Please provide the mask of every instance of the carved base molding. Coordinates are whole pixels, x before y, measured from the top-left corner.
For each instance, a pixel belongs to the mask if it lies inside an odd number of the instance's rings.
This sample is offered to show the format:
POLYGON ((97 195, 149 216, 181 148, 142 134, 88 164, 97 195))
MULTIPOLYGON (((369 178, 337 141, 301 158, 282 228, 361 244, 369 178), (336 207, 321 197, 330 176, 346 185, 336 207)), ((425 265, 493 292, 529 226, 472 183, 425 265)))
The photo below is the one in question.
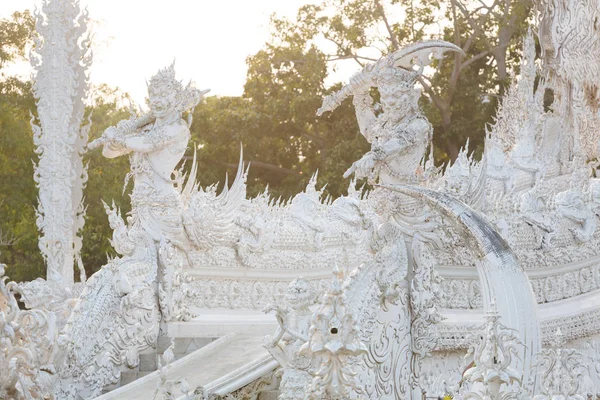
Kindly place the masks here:
MULTIPOLYGON (((526 269, 538 304, 549 303, 578 296, 600 289, 600 257, 597 256, 584 261, 550 268, 538 269, 526 269)), ((444 297, 442 301, 442 307, 452 309, 478 309, 482 307, 482 303, 479 280, 477 276, 475 268, 442 266, 437 268, 438 273, 443 277, 442 286, 444 297)))
MULTIPOLYGON (((549 304, 540 305, 539 314, 541 322, 542 340, 545 346, 552 342, 556 330, 560 329, 566 341, 570 341, 591 336, 600 333, 600 311, 596 306, 600 301, 600 289, 590 293, 549 304)), ((445 310, 442 314, 447 319, 438 325, 440 337, 437 350, 442 351, 465 348, 464 340, 467 336, 482 319, 482 312, 478 310, 445 310)))

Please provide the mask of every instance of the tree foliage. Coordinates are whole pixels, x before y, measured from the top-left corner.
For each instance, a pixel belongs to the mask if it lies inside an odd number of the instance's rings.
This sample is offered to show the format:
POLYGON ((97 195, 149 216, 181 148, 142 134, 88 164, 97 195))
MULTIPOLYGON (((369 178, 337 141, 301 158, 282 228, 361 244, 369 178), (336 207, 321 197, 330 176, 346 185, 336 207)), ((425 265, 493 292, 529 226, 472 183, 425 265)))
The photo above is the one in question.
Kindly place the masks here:
POLYGON ((244 149, 244 160, 250 163, 249 190, 254 195, 269 185, 271 193, 275 196, 288 197, 303 189, 311 175, 319 169, 321 180, 329 182, 328 190, 336 196, 345 191, 348 184, 340 179, 347 165, 360 156, 368 147, 360 135, 350 105, 344 105, 345 112, 321 118, 316 118, 315 111, 320 105, 323 96, 329 92, 324 87, 327 70, 324 54, 314 46, 310 46, 298 35, 298 40, 285 47, 270 45, 248 59, 248 76, 243 97, 239 98, 209 98, 205 104, 198 107, 194 116, 193 137, 200 145, 199 157, 203 179, 214 180, 222 176, 222 171, 211 169, 211 165, 224 165, 231 171, 237 167, 240 143, 244 149))
POLYGON ((15 12, 10 19, 0 19, 0 68, 2 68, 5 64, 23 56, 29 38, 34 27, 34 21, 29 11, 15 12))
POLYGON ((464 50, 465 56, 455 54, 433 64, 434 69, 421 82, 423 88, 422 109, 434 127, 435 156, 438 164, 455 159, 460 148, 470 138, 471 150, 482 152, 486 124, 491 122, 504 86, 517 69, 521 39, 526 31, 531 1, 499 0, 492 2, 461 0, 390 0, 326 0, 321 3, 306 5, 300 8, 295 19, 272 17, 272 38, 258 53, 248 58, 248 74, 243 97, 234 99, 213 99, 196 111, 194 138, 202 145, 198 156, 205 161, 206 171, 226 157, 226 165, 232 172, 237 163, 238 144, 243 142, 245 150, 244 160, 252 162, 249 188, 255 193, 268 185, 275 194, 288 196, 300 190, 314 171, 319 170, 321 183, 328 183, 328 191, 334 196, 342 195, 349 181, 340 178, 347 167, 369 148, 358 132, 352 107, 348 100, 334 112, 317 119, 315 115, 324 95, 340 87, 340 83, 326 87, 337 62, 352 62, 357 71, 366 64, 411 43, 429 39, 443 39, 456 44, 464 50))

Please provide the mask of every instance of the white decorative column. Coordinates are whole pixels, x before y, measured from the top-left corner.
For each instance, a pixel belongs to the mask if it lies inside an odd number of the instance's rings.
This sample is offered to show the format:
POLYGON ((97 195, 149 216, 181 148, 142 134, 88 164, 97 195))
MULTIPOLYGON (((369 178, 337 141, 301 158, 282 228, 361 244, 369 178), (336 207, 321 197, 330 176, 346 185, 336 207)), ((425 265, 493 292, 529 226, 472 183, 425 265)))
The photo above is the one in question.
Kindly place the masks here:
POLYGON ((84 111, 83 99, 87 95, 88 81, 86 71, 92 60, 88 51, 90 39, 81 37, 87 30, 87 12, 80 12, 78 0, 43 0, 42 12, 36 11, 36 30, 35 47, 31 53, 31 63, 35 71, 33 88, 37 103, 39 126, 31 121, 36 152, 40 158, 34 169, 34 179, 39 189, 39 198, 37 224, 40 231, 39 246, 47 266, 47 281, 60 282, 69 287, 74 281, 74 263, 78 265, 83 279, 84 275, 80 257, 81 241, 80 231, 84 224, 83 190, 87 179, 87 166, 82 163, 82 156, 88 137, 89 125, 81 127, 84 111))

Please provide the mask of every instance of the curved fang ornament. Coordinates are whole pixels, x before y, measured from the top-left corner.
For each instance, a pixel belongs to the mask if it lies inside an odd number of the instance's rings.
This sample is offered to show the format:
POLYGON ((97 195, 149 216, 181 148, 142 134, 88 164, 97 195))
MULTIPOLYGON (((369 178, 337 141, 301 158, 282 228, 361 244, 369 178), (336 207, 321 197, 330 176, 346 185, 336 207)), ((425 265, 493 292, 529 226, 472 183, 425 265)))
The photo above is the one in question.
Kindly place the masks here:
POLYGON ((528 382, 530 372, 535 362, 534 357, 541 349, 541 337, 537 314, 537 304, 528 278, 509 246, 488 220, 465 204, 445 194, 424 188, 405 185, 381 185, 381 187, 413 197, 423 199, 430 207, 443 215, 468 239, 478 258, 476 265, 480 280, 484 311, 490 312, 493 299, 505 325, 517 331, 520 340, 525 346, 513 368, 518 371, 523 371, 523 382, 528 382))
POLYGON ((394 52, 385 58, 392 59, 394 66, 408 69, 412 69, 415 64, 420 67, 423 67, 430 64, 435 59, 440 59, 446 51, 456 52, 464 56, 465 54, 461 48, 452 43, 440 40, 431 40, 429 41, 421 42, 412 44, 394 52))

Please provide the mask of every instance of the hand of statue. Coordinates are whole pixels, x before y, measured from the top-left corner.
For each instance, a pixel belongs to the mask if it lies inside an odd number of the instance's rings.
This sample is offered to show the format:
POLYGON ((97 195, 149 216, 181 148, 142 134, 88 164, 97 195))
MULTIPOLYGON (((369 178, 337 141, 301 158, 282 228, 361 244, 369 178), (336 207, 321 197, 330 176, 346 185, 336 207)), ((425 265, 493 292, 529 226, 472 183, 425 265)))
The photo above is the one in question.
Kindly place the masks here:
POLYGON ((106 139, 107 142, 110 142, 115 140, 119 134, 117 128, 113 126, 111 126, 105 130, 102 136, 106 139))
POLYGON ((126 150, 125 140, 125 136, 120 132, 118 128, 110 127, 104 132, 103 137, 107 145, 111 150, 116 151, 122 151, 126 150))
POLYGON ((373 152, 368 152, 360 159, 352 164, 352 166, 344 173, 343 177, 347 178, 354 173, 355 178, 359 179, 367 177, 370 177, 372 173, 375 166, 376 160, 373 152))
POLYGON ((339 102, 336 97, 332 94, 325 97, 323 100, 322 106, 319 108, 316 114, 318 116, 320 116, 326 112, 328 112, 332 111, 339 106, 339 102))
POLYGON ((373 84, 373 78, 371 73, 371 69, 367 67, 361 71, 357 73, 350 78, 350 84, 354 89, 354 94, 363 93, 368 93, 369 89, 373 84))
POLYGON ((374 141, 370 152, 373 156, 374 161, 378 162, 381 161, 385 160, 387 156, 385 149, 380 145, 378 141, 374 141))
POLYGON ((93 150, 101 146, 106 145, 110 145, 116 140, 119 135, 117 128, 113 127, 109 127, 103 132, 102 136, 98 138, 87 144, 87 150, 93 150))
POLYGON ((275 312, 275 316, 277 321, 282 328, 283 328, 286 323, 286 317, 287 311, 276 304, 268 304, 263 310, 264 314, 265 313, 275 312))

